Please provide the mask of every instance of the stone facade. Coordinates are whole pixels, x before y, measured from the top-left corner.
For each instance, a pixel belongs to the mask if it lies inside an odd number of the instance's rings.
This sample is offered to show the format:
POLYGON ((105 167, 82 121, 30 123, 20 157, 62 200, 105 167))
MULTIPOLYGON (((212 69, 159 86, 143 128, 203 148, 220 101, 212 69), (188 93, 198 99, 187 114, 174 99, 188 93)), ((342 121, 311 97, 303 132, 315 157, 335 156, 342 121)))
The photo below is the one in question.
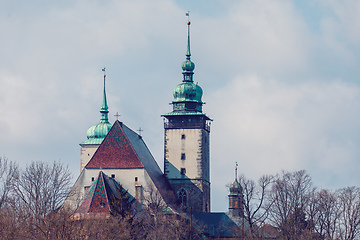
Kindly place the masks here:
POLYGON ((200 129, 196 128, 192 129, 176 129, 172 128, 170 129, 165 129, 164 154, 164 174, 169 181, 174 191, 185 209, 190 211, 190 209, 195 212, 210 212, 210 173, 209 150, 209 132, 204 129, 200 129))
POLYGON ((81 148, 80 159, 80 172, 83 170, 86 165, 90 160, 99 146, 101 145, 99 144, 80 144, 81 148))

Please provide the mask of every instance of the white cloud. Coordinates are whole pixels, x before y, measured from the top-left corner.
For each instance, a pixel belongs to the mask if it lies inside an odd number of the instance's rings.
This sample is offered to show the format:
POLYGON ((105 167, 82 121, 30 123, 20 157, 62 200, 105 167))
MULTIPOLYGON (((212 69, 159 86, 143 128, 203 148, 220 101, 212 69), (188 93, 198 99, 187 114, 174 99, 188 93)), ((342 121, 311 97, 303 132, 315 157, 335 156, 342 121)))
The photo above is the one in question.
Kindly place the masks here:
POLYGON ((326 1, 321 0, 320 3, 328 10, 333 14, 331 17, 330 13, 325 19, 327 21, 323 23, 327 25, 330 33, 336 36, 340 36, 339 40, 351 43, 355 45, 359 45, 360 38, 360 34, 358 30, 360 27, 360 18, 359 14, 360 8, 360 2, 355 0, 351 0, 342 2, 332 0, 326 1))
POLYGON ((232 175, 217 175, 217 171, 224 172, 230 172, 236 160, 240 165, 239 171, 252 179, 256 179, 265 174, 275 174, 284 169, 289 171, 305 169, 316 179, 315 184, 331 188, 335 178, 347 172, 350 166, 360 167, 357 160, 360 156, 360 152, 356 146, 360 139, 358 135, 360 128, 358 124, 360 117, 360 90, 358 86, 334 80, 327 83, 309 82, 294 84, 288 84, 254 74, 236 78, 229 84, 208 97, 208 111, 213 113, 214 121, 212 132, 212 170, 212 181, 223 183, 217 186, 218 190, 233 179, 232 175), (323 179, 319 174, 326 174, 323 179))
POLYGON ((200 19, 199 33, 194 33, 193 35, 198 34, 194 41, 202 42, 199 46, 201 50, 202 60, 206 54, 216 60, 208 63, 212 68, 223 71, 225 75, 228 71, 234 74, 256 72, 260 71, 269 75, 280 75, 286 73, 303 71, 307 66, 311 50, 313 46, 312 38, 301 16, 295 11, 294 6, 287 2, 281 1, 273 1, 269 2, 259 1, 238 1, 229 6, 229 10, 228 14, 219 19, 200 19))
MULTIPOLYGON (((114 57, 132 60, 125 65, 119 67, 123 73, 119 77, 109 74, 112 81, 123 78, 121 86, 126 87, 128 80, 124 77, 132 73, 124 73, 130 65, 136 65, 136 59, 148 49, 153 47, 153 38, 162 31, 164 37, 161 41, 175 37, 169 32, 175 24, 173 14, 180 10, 170 1, 164 1, 150 2, 144 1, 120 2, 76 1, 66 6, 45 5, 43 9, 35 8, 23 13, 22 8, 12 9, 11 14, 1 16, 1 30, 4 34, 0 51, 4 57, 0 62, 0 79, 2 86, 0 92, 4 99, 2 107, 6 113, 0 117, 1 121, 6 123, 8 133, 15 139, 20 135, 16 132, 21 131, 21 137, 49 137, 49 122, 54 122, 59 118, 70 123, 79 118, 78 113, 79 109, 86 108, 87 103, 95 105, 97 110, 101 96, 101 67, 114 61, 114 57), (17 127, 24 121, 22 116, 26 116, 27 131, 22 131, 17 127), (161 23, 161 17, 168 20, 161 23)), ((112 82, 112 86, 120 85, 119 82, 112 82)), ((76 121, 76 125, 81 125, 81 121, 76 121)), ((97 117, 90 122, 97 122, 97 117)))
POLYGON ((62 159, 72 167, 77 175, 79 155, 78 143, 84 140, 87 128, 98 121, 102 90, 101 67, 107 67, 107 86, 111 121, 118 110, 121 115, 121 120, 134 129, 142 126, 145 139, 161 166, 163 157, 163 132, 160 114, 171 111, 172 89, 182 80, 180 65, 184 59, 186 42, 185 11, 190 10, 192 23, 192 58, 196 64, 195 79, 204 90, 205 110, 215 120, 212 129, 212 179, 214 208, 222 210, 226 208, 226 184, 232 181, 232 171, 235 161, 239 162, 241 171, 254 178, 264 173, 274 173, 283 168, 288 169, 310 168, 324 176, 323 184, 332 183, 334 178, 347 185, 350 175, 358 168, 359 119, 358 48, 358 3, 323 2, 319 11, 327 12, 319 20, 319 31, 310 33, 304 14, 290 1, 243 1, 219 2, 222 8, 221 15, 214 8, 211 14, 192 14, 204 10, 195 4, 184 10, 175 1, 93 1, 77 0, 58 3, 32 2, 8 2, 0 11, 0 30, 3 34, 0 49, 0 105, 2 112, 0 116, 0 154, 19 161, 62 159))

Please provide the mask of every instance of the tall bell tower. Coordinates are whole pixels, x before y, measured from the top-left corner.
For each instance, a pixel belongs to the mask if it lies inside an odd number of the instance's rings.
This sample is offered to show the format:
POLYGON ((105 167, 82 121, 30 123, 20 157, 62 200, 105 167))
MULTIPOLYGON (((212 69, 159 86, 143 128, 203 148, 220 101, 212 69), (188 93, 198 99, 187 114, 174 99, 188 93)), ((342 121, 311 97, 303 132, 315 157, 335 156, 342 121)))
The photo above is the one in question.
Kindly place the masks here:
POLYGON ((210 212, 210 158, 209 151, 210 123, 212 120, 202 112, 202 97, 203 93, 202 89, 198 84, 194 84, 193 77, 195 65, 190 59, 191 55, 190 50, 190 21, 187 22, 188 38, 186 56, 186 60, 182 63, 183 77, 182 83, 176 86, 173 92, 174 100, 172 101, 173 111, 163 115, 165 132, 164 141, 164 172, 179 200, 187 211, 202 212, 210 212))

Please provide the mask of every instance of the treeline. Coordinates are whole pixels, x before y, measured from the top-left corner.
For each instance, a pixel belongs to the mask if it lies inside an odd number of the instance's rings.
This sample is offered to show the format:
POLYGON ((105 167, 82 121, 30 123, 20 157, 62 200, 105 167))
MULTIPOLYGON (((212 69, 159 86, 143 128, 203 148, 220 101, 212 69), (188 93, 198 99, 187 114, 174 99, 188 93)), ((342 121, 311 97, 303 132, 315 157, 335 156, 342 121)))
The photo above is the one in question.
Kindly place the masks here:
MULTIPOLYGON (((177 215, 162 211, 167 208, 159 195, 150 189, 144 201, 147 207, 139 211, 113 206, 111 214, 106 218, 84 218, 80 220, 73 220, 73 211, 60 207, 70 191, 72 178, 68 168, 58 162, 51 163, 33 162, 21 169, 16 163, 0 157, 0 239, 154 239, 207 239, 202 230, 206 228, 184 213, 177 215)), ((305 170, 291 172, 282 172, 274 176, 266 175, 255 181, 240 175, 239 181, 242 187, 244 216, 242 222, 237 229, 229 229, 240 239, 268 239, 272 237, 279 239, 360 239, 360 189, 356 187, 348 187, 336 190, 316 189, 313 184, 311 178, 305 170)))
POLYGON ((113 205, 111 215, 106 217, 84 218, 80 220, 74 220, 73 212, 60 206, 70 192, 72 178, 68 168, 58 162, 51 163, 33 162, 21 169, 16 163, 0 157, 0 239, 32 239, 41 240, 60 239, 77 240, 85 239, 89 240, 96 239, 194 239, 203 238, 200 228, 191 228, 188 216, 184 214, 177 215, 164 213, 165 204, 156 192, 149 190, 145 202, 148 207, 139 211, 134 211, 130 208, 126 209, 113 205))
POLYGON ((304 170, 292 172, 283 172, 274 176, 263 176, 256 182, 245 177, 241 176, 239 181, 243 188, 243 196, 244 218, 249 227, 245 229, 247 237, 251 239, 257 239, 266 236, 266 233, 261 230, 267 229, 271 226, 273 236, 277 235, 279 239, 342 239, 346 240, 355 239, 360 239, 360 189, 357 187, 348 187, 336 190, 318 189, 314 187, 310 176, 304 170))

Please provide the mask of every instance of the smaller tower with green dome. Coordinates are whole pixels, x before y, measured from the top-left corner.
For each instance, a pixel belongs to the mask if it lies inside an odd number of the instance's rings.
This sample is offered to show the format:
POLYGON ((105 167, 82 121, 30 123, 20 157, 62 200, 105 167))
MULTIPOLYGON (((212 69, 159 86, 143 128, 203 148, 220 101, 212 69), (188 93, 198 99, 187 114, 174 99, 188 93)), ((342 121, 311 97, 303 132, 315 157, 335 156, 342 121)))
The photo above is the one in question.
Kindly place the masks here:
POLYGON ((173 92, 174 101, 172 101, 173 111, 162 115, 164 119, 165 136, 164 143, 164 173, 177 195, 185 210, 197 212, 210 212, 210 158, 209 149, 210 125, 211 119, 202 112, 202 107, 204 103, 202 102, 203 90, 199 85, 194 83, 193 77, 194 73, 195 65, 191 60, 190 45, 190 21, 187 21, 187 27, 188 33, 186 55, 186 60, 181 64, 183 78, 181 83, 176 86, 173 92))
POLYGON ((106 96, 105 83, 106 76, 105 72, 105 68, 101 70, 104 71, 104 81, 103 96, 102 105, 100 109, 101 119, 100 117, 100 122, 95 125, 91 126, 87 131, 87 140, 80 144, 81 148, 81 165, 80 172, 84 168, 91 158, 111 128, 113 126, 109 123, 108 118, 108 112, 109 114, 106 96))
POLYGON ((229 196, 228 194, 229 202, 229 215, 233 217, 243 217, 244 213, 243 206, 243 191, 242 187, 238 181, 237 178, 237 169, 238 165, 236 162, 235 173, 235 181, 230 185, 229 190, 229 196))

